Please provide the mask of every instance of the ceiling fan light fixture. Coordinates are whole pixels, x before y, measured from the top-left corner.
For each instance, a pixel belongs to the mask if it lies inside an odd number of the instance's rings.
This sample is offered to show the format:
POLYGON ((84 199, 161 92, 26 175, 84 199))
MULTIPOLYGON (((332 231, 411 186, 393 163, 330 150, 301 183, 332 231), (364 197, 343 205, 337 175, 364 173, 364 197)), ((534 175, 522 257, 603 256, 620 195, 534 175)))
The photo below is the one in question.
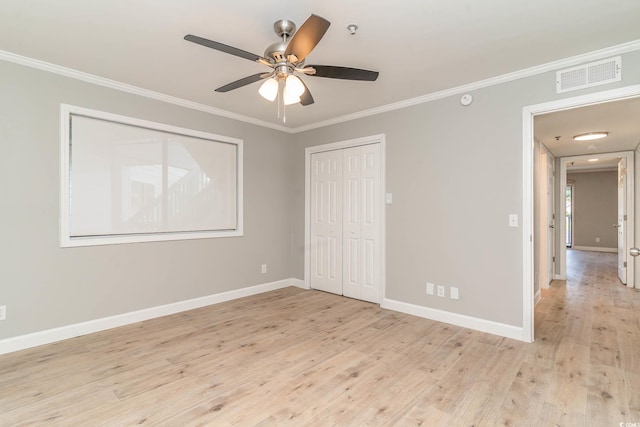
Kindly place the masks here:
POLYGON ((274 101, 277 95, 278 91, 278 82, 273 78, 269 78, 260 86, 259 93, 262 97, 270 101, 274 101))
POLYGON ((290 73, 286 78, 283 93, 284 105, 290 105, 295 104, 300 102, 300 96, 304 93, 305 89, 304 85, 300 79, 296 76, 290 73))
POLYGON ((582 134, 576 135, 573 138, 574 140, 579 141, 583 141, 594 140, 604 138, 608 136, 608 132, 604 131, 598 131, 596 132, 590 132, 582 134))
POLYGON ((299 98, 303 94, 305 90, 304 84, 302 82, 299 77, 292 74, 289 74, 286 79, 285 84, 285 91, 289 92, 291 96, 299 98))

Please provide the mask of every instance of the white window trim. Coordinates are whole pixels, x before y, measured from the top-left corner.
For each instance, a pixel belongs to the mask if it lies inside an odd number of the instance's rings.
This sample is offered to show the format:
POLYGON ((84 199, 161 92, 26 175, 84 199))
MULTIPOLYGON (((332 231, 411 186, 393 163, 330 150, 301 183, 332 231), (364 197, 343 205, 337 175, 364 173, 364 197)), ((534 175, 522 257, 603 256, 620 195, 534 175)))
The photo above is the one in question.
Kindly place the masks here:
POLYGON ((115 114, 61 103, 60 126, 60 215, 59 221, 60 239, 60 247, 73 247, 148 242, 243 236, 243 140, 214 134, 115 114), (237 185, 237 226, 234 230, 152 233, 82 237, 74 237, 70 236, 69 209, 70 195, 69 191, 70 179, 70 118, 72 114, 79 115, 162 131, 233 144, 237 145, 237 167, 236 171, 237 185))

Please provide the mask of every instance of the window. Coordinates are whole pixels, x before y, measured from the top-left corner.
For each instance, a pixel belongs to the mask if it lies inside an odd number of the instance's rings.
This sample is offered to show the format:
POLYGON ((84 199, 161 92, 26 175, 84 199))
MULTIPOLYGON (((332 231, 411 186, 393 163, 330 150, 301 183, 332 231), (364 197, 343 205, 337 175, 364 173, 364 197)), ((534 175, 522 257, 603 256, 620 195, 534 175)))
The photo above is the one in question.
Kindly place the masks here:
POLYGON ((79 246, 169 240, 234 236, 242 236, 242 141, 207 133, 160 124, 62 104, 61 113, 62 144, 61 157, 61 246, 79 246))

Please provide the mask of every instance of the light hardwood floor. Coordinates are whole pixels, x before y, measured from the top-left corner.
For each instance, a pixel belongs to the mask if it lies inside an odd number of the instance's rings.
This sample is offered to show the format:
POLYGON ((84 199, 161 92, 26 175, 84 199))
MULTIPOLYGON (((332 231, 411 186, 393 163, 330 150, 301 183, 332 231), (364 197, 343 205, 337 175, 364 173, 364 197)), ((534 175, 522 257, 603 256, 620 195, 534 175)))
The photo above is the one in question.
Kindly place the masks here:
POLYGON ((558 425, 619 426, 621 422, 640 423, 640 292, 625 288, 616 281, 615 255, 570 251, 571 268, 568 282, 553 282, 536 309, 536 343, 528 344, 385 310, 375 305, 319 292, 289 288, 27 350, 0 356, 0 426, 12 426, 36 424, 85 426, 102 425, 312 425, 535 426, 558 425))

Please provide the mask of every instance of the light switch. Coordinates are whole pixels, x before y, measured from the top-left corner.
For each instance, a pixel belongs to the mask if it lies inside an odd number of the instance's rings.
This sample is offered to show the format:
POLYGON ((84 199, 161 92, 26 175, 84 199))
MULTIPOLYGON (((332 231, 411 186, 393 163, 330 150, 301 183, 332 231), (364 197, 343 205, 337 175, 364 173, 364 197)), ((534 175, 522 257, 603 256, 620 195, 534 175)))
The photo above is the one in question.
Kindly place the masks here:
POLYGON ((393 200, 392 193, 386 193, 385 196, 385 203, 388 204, 392 204, 393 200))
POLYGON ((509 227, 518 227, 518 215, 516 214, 509 214, 509 227))

